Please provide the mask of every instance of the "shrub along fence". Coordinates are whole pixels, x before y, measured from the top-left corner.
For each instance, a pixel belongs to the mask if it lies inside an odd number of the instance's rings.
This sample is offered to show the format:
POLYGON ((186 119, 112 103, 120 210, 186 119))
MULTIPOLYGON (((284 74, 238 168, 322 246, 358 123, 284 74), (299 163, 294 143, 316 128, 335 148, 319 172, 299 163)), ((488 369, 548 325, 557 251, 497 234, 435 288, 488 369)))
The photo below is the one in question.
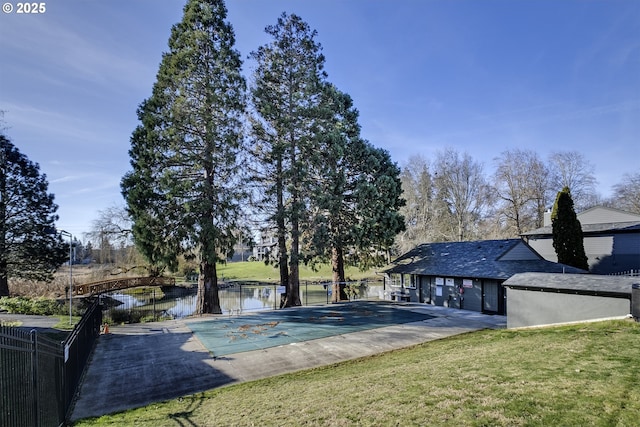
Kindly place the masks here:
POLYGON ((19 328, 9 327, 0 327, 0 371, 1 375, 0 388, 0 426, 61 426, 65 423, 89 356, 100 331, 102 312, 97 298, 89 307, 70 335, 62 342, 55 341, 33 330, 28 332, 19 328))

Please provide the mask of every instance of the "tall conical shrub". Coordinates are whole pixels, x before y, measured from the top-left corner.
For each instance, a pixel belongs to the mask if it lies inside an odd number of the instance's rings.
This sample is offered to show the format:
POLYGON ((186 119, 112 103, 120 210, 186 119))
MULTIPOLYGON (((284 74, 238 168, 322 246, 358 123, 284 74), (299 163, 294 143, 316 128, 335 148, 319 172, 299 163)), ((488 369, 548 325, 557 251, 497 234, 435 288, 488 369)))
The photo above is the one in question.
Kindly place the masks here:
POLYGON ((552 213, 552 223, 553 245, 560 263, 587 270, 589 269, 587 257, 584 248, 582 228, 574 209, 574 205, 569 188, 565 187, 557 194, 552 213))

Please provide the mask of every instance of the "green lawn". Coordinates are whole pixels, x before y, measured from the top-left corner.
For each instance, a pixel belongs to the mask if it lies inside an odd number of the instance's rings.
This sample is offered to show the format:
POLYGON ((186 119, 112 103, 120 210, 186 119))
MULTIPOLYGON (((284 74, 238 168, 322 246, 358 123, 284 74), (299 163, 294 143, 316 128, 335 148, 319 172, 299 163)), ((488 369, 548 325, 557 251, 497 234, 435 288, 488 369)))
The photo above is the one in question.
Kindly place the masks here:
POLYGON ((325 367, 222 388, 109 416, 78 422, 77 426, 111 425, 142 426, 399 426, 423 425, 506 426, 637 426, 640 418, 640 324, 630 320, 601 322, 559 327, 516 331, 508 330, 489 330, 457 336, 405 349, 325 367))
MULTIPOLYGON (((274 282, 279 281, 279 270, 271 265, 266 265, 262 262, 256 261, 251 262, 247 261, 243 262, 235 262, 217 266, 218 277, 231 280, 250 280, 274 282)), ((331 266, 327 265, 319 266, 318 271, 314 271, 309 267, 302 265, 300 267, 300 279, 313 281, 322 280, 331 280, 332 276, 331 266)), ((345 270, 346 277, 351 280, 357 280, 365 278, 369 278, 379 280, 382 276, 376 276, 375 272, 371 270, 363 272, 354 267, 350 267, 345 270)))

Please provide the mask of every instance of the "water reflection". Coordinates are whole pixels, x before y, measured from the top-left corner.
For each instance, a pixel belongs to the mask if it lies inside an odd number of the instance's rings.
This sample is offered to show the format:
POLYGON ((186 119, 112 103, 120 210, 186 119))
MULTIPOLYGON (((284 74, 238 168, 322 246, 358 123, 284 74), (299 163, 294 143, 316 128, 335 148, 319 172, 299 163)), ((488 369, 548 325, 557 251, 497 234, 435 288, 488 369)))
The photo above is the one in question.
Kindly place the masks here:
POLYGON ((175 306, 170 308, 166 311, 168 315, 174 318, 182 318, 190 316, 194 314, 196 310, 197 299, 197 295, 192 295, 181 297, 175 299, 175 306))
MULTIPOLYGON (((194 315, 197 303, 197 287, 186 288, 180 287, 172 288, 138 290, 132 295, 119 292, 108 295, 112 298, 122 304, 108 304, 116 311, 137 311, 155 319, 170 318, 178 319, 194 315)), ((277 292, 279 288, 275 285, 260 286, 252 285, 235 285, 219 290, 220 305, 223 314, 239 314, 243 312, 279 309, 281 294, 277 292)), ((330 301, 330 287, 317 284, 300 286, 301 302, 305 305, 325 304, 330 301)), ((382 290, 382 286, 373 286, 369 285, 366 292, 358 298, 365 299, 379 296, 382 290)))
MULTIPOLYGON (((108 296, 117 302, 110 304, 116 310, 128 310, 144 308, 152 311, 158 317, 184 318, 192 315, 196 312, 197 298, 197 292, 195 288, 176 292, 166 291, 161 293, 154 290, 149 290, 145 292, 137 292, 135 296, 121 293, 113 293, 108 296)), ((219 290, 220 305, 223 314, 236 314, 246 311, 253 311, 273 309, 278 308, 279 296, 272 287, 242 287, 238 286, 219 290)))
POLYGON ((224 313, 236 313, 244 311, 253 311, 277 308, 276 303, 276 293, 273 288, 267 287, 234 287, 224 289, 219 292, 221 308, 224 313))
POLYGON ((117 301, 117 308, 125 310, 144 305, 145 303, 134 296, 120 293, 108 294, 111 298, 117 301))

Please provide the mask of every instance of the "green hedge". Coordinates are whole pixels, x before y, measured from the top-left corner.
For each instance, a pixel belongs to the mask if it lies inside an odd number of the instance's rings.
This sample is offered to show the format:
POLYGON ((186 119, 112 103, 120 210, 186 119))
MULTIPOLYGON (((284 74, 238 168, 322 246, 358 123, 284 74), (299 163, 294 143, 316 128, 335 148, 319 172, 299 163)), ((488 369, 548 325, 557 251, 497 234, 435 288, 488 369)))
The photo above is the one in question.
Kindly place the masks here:
POLYGON ((55 315, 63 315, 68 313, 68 308, 65 308, 65 304, 53 299, 41 298, 9 297, 0 297, 0 310, 4 310, 12 314, 23 314, 48 316, 55 315))

